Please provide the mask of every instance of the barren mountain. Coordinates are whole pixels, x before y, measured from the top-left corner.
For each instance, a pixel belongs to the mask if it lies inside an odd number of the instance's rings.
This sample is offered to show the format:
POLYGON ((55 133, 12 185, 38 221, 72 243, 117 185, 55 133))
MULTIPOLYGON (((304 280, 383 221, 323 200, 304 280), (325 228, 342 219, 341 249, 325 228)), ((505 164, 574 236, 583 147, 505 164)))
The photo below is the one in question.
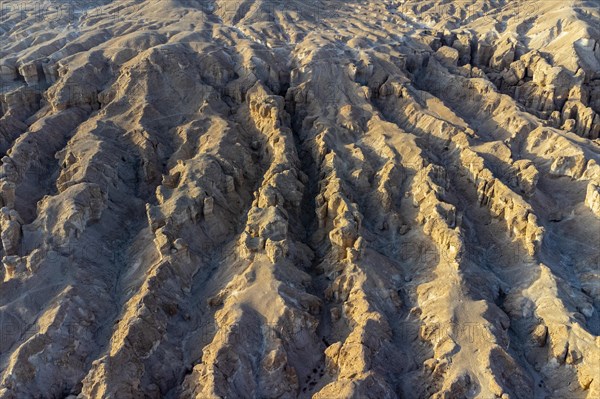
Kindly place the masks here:
POLYGON ((10 0, 0 2, 0 398, 312 398, 316 399, 459 398, 599 398, 600 392, 600 3, 596 0, 408 0, 404 1, 268 0, 10 0))

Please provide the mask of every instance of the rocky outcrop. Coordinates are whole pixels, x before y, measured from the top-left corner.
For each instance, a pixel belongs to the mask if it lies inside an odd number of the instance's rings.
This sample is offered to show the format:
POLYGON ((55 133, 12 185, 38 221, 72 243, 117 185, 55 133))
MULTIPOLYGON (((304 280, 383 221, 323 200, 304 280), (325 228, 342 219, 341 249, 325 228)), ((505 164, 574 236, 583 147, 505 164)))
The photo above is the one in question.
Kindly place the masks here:
POLYGON ((590 182, 587 187, 585 201, 585 203, 591 210, 595 215, 600 217, 600 185, 594 182, 590 182))
POLYGON ((478 198, 480 205, 488 206, 494 216, 503 218, 506 223, 507 230, 516 237, 522 239, 528 252, 532 255, 538 250, 543 238, 543 228, 538 225, 537 216, 533 213, 533 209, 519 196, 498 179, 493 177, 492 171, 483 167, 483 160, 471 150, 467 148, 461 152, 461 161, 468 173, 469 178, 477 187, 478 198))
POLYGON ((0 211, 0 227, 3 250, 6 255, 14 255, 18 253, 22 236, 21 227, 23 222, 16 210, 3 207, 0 211))

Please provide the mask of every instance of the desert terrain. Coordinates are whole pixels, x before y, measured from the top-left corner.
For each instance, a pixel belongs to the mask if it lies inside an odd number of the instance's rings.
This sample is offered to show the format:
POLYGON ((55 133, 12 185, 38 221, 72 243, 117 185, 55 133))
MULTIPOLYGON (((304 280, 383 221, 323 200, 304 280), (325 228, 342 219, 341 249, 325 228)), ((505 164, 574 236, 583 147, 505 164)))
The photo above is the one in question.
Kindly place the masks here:
POLYGON ((355 399, 429 398, 578 399, 600 397, 600 7, 598 0, 345 0, 35 0, 3 0, 0 9, 0 399, 42 398, 355 399))

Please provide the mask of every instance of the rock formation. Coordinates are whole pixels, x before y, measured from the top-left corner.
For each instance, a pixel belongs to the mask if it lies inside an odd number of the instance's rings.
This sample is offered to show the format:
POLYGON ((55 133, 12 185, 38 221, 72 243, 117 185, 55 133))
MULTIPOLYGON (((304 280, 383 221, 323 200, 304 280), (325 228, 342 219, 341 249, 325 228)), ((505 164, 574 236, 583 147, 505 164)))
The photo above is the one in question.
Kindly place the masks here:
POLYGON ((600 9, 595 1, 396 0, 306 1, 153 0, 7 1, 0 6, 0 398, 502 398, 597 398, 600 394, 600 29, 600 9))

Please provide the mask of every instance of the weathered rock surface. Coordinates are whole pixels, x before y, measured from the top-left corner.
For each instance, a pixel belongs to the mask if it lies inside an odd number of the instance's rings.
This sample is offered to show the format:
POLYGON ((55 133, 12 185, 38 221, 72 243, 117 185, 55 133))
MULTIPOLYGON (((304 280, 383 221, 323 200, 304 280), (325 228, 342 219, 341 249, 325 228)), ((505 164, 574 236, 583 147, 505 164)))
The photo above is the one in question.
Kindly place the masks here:
POLYGON ((520 398, 595 398, 600 396, 600 141, 600 9, 595 1, 522 0, 288 1, 171 0, 7 1, 0 8, 0 398, 520 398))

